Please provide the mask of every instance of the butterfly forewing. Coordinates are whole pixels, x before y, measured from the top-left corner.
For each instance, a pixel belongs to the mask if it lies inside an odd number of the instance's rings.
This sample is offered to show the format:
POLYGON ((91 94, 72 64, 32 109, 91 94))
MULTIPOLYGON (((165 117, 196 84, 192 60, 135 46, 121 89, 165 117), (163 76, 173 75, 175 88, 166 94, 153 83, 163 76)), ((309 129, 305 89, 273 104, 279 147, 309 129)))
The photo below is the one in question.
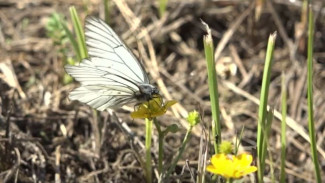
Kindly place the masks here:
POLYGON ((88 50, 89 56, 96 65, 106 65, 109 60, 110 64, 110 68, 114 69, 122 73, 127 73, 128 79, 131 79, 140 83, 149 83, 149 80, 141 65, 132 53, 124 44, 114 31, 104 22, 102 20, 91 17, 87 17, 85 27, 86 42, 88 50))
MULTIPOLYGON (((90 61, 86 59, 85 58, 79 66, 67 66, 65 67, 67 72, 68 73, 83 85, 87 86, 110 85, 118 85, 127 88, 132 91, 133 91, 133 93, 137 91, 138 89, 137 85, 133 82, 125 79, 119 75, 114 73, 112 70, 110 73, 109 69, 101 69, 101 67, 97 67, 90 61)), ((103 65, 102 68, 104 68, 103 65)))
MULTIPOLYGON (((77 66, 65 65, 66 72, 80 82, 81 86, 75 89, 70 93, 69 98, 72 100, 78 100, 89 105, 98 110, 102 111, 108 108, 115 108, 120 107, 126 104, 133 103, 140 99, 142 94, 140 90, 144 86, 149 85, 149 79, 142 66, 129 49, 124 44, 114 31, 105 23, 99 19, 87 16, 85 26, 85 35, 89 58, 85 59, 77 66)), ((147 92, 143 98, 150 98, 151 93, 147 92)))

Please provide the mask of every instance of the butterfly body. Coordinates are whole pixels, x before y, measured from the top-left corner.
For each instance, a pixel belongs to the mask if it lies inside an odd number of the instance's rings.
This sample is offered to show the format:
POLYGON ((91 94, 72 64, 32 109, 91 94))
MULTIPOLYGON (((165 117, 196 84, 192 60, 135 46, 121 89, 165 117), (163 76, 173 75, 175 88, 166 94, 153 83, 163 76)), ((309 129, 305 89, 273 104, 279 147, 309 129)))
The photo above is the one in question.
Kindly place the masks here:
POLYGON ((69 98, 72 100, 77 100, 83 103, 85 103, 98 110, 102 111, 108 108, 117 108, 130 103, 137 103, 150 100, 152 99, 154 95, 159 95, 159 92, 157 88, 149 83, 148 77, 143 67, 130 50, 125 45, 117 35, 105 22, 100 19, 92 17, 87 17, 85 25, 85 35, 89 58, 83 59, 79 65, 66 65, 65 68, 66 72, 80 82, 81 86, 75 89, 70 93, 69 98))
POLYGON ((150 84, 141 84, 137 86, 139 87, 139 93, 137 94, 136 95, 137 100, 140 101, 148 101, 152 99, 155 95, 159 95, 159 91, 158 91, 157 87, 154 86, 150 84))

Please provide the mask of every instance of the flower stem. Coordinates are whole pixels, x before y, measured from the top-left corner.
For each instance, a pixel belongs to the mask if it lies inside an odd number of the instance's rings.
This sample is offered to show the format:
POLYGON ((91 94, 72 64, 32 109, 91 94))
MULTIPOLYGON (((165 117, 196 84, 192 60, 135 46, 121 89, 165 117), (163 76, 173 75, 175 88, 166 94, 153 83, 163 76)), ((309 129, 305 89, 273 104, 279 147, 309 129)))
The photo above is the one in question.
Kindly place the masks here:
POLYGON ((165 176, 165 179, 168 179, 169 176, 175 168, 185 149, 186 145, 187 144, 190 137, 191 131, 193 126, 189 126, 191 127, 187 130, 187 132, 185 136, 182 144, 177 156, 172 163, 165 176))
POLYGON ((158 151, 158 174, 161 175, 163 168, 162 161, 163 163, 163 146, 164 140, 163 142, 164 137, 164 133, 161 130, 160 125, 156 119, 155 117, 153 120, 157 130, 158 134, 158 146, 159 144, 158 151))
POLYGON ((151 150, 152 132, 152 124, 153 120, 149 120, 148 118, 145 119, 146 127, 145 147, 146 149, 146 177, 147 183, 151 183, 152 181, 152 165, 151 150))

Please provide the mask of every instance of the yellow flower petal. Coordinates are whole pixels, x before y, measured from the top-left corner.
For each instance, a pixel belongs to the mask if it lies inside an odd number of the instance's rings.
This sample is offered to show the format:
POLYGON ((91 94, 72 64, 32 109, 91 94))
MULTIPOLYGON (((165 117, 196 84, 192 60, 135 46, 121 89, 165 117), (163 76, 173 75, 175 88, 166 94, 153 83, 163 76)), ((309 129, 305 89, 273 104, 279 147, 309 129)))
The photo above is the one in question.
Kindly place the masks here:
POLYGON ((212 165, 208 165, 206 168, 207 171, 212 172, 210 173, 218 174, 219 170, 218 172, 218 169, 215 169, 217 168, 212 165))
POLYGON ((226 178, 239 178, 250 173, 256 172, 257 168, 258 167, 252 166, 249 165, 251 164, 253 159, 251 155, 246 154, 242 154, 237 156, 231 155, 227 155, 222 153, 220 154, 216 154, 211 157, 211 164, 206 167, 206 170, 212 173, 221 175, 222 176, 226 178))
POLYGON ((163 101, 161 97, 159 96, 155 96, 152 100, 145 102, 139 105, 134 112, 131 113, 131 117, 134 118, 151 118, 163 115, 164 114, 165 114, 168 109, 169 108, 176 103, 178 103, 174 100, 168 101, 165 103, 163 101))

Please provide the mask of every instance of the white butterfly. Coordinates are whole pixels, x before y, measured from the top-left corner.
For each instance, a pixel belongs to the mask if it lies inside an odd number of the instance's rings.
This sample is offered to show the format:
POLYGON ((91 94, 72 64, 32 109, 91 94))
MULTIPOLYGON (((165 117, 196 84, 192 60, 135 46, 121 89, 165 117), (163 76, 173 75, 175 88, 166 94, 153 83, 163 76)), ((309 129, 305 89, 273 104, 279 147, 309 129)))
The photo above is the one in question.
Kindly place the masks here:
POLYGON ((105 22, 100 19, 92 17, 87 17, 85 23, 85 35, 89 58, 85 59, 77 66, 67 65, 65 67, 66 72, 80 82, 81 86, 75 89, 70 93, 69 98, 71 100, 77 100, 83 103, 85 103, 98 110, 102 111, 108 108, 117 108, 126 104, 147 101, 159 94, 158 89, 149 83, 149 79, 143 67, 130 50, 125 45, 117 35, 105 22))

